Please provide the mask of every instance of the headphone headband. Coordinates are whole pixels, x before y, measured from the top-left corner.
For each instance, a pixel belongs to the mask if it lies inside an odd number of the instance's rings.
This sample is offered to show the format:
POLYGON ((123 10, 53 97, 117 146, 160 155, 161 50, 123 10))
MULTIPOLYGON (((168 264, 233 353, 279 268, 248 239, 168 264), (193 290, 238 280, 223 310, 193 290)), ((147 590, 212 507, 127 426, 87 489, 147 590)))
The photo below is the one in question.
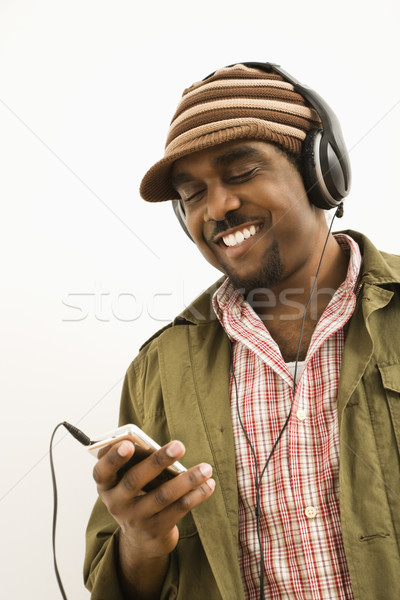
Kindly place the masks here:
POLYGON ((279 66, 273 63, 248 62, 240 64, 270 73, 275 72, 288 82, 292 84, 296 92, 303 96, 316 111, 322 123, 322 134, 319 146, 319 157, 321 168, 321 176, 325 182, 324 196, 329 205, 320 207, 329 209, 336 207, 349 194, 351 179, 351 170, 348 155, 339 121, 336 115, 323 98, 316 92, 306 85, 302 84, 279 66), (333 164, 339 162, 340 169, 333 164))

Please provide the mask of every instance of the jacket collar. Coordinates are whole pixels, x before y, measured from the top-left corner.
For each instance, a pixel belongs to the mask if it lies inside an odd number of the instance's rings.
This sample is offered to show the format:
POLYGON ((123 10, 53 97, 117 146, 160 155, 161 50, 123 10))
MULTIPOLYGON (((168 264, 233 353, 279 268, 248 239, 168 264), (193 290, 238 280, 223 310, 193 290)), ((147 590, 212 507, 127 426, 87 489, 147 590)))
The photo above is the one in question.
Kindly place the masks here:
POLYGON ((350 236, 359 244, 361 253, 363 258, 362 277, 362 283, 367 283, 373 285, 379 285, 396 284, 400 283, 400 256, 378 251, 369 239, 364 235, 352 230, 340 232, 350 236))
POLYGON ((212 300, 214 294, 226 278, 224 275, 206 290, 175 318, 174 325, 177 325, 185 323, 199 325, 209 324, 213 322, 218 322, 218 320, 213 309, 212 300))

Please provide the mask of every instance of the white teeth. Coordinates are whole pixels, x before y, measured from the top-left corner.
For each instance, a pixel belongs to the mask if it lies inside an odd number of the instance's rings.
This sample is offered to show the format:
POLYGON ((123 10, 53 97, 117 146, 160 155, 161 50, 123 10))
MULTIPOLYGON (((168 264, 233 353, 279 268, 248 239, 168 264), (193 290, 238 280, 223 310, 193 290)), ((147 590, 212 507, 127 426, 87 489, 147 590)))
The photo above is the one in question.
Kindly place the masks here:
POLYGON ((234 234, 236 239, 236 241, 239 245, 245 238, 243 233, 239 231, 234 234))
POLYGON ((240 230, 232 234, 226 235, 228 236, 223 236, 223 240, 226 246, 231 247, 236 246, 242 243, 246 239, 254 235, 259 231, 260 227, 252 225, 248 228, 246 228, 241 231, 240 230))

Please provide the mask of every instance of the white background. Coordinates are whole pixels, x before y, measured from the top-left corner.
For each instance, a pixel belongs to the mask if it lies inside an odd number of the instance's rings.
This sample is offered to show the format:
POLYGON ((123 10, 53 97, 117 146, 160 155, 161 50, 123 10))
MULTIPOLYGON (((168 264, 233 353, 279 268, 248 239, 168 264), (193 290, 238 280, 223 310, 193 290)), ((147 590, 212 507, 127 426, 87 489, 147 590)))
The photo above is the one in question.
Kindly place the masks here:
MULTIPOLYGON (((183 89, 221 66, 243 60, 274 61, 319 92, 334 109, 341 121, 353 165, 353 188, 338 228, 353 228, 365 232, 379 248, 398 253, 399 208, 398 203, 400 101, 398 23, 398 1, 287 1, 223 0, 138 2, 93 0, 0 0, 0 196, 2 205, 1 230, 1 445, 0 512, 1 518, 0 597, 6 599, 53 599, 59 597, 52 566, 51 545, 52 497, 48 452, 51 432, 63 419, 78 425, 91 436, 116 425, 123 374, 142 343, 215 279, 217 272, 206 263, 180 229, 169 205, 149 205, 139 198, 138 187, 145 170, 162 155, 167 128, 183 89)), ((59 493, 58 560, 68 599, 81 600, 90 597, 82 582, 85 525, 96 495, 91 475, 93 460, 83 447, 60 429, 54 443, 59 493)))

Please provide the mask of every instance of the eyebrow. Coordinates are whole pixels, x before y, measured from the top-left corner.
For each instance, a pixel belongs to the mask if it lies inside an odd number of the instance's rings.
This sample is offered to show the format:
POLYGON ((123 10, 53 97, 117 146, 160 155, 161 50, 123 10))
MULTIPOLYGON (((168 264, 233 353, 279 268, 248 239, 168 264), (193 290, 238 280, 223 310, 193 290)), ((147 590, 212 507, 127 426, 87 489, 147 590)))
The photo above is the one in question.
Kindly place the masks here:
POLYGON ((213 161, 213 166, 226 166, 236 161, 250 156, 255 157, 261 157, 261 153, 255 148, 251 146, 247 145, 243 145, 228 151, 216 157, 213 161))
MULTIPOLYGON (((247 145, 243 145, 226 152, 218 156, 211 162, 214 167, 223 166, 227 166, 243 158, 250 157, 261 158, 262 154, 254 147, 247 145)), ((171 177, 172 186, 176 189, 179 185, 193 181, 193 177, 188 172, 183 172, 171 177)))
POLYGON ((172 186, 176 191, 179 186, 180 185, 193 181, 193 177, 188 173, 184 172, 180 173, 178 173, 178 174, 171 177, 171 184, 172 186))

